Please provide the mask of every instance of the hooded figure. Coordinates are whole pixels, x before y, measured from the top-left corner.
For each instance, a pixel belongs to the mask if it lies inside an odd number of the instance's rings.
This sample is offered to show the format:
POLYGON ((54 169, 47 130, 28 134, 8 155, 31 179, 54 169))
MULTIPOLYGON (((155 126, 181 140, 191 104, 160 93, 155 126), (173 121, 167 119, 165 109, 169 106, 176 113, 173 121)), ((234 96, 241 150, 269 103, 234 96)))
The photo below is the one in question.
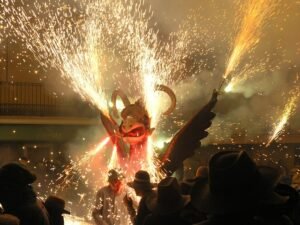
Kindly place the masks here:
POLYGON ((17 163, 9 163, 0 168, 0 202, 3 207, 5 212, 14 215, 20 219, 20 225, 49 225, 47 210, 45 208, 42 202, 37 199, 36 194, 33 189, 31 185, 36 179, 36 176, 33 174, 22 165, 17 163))

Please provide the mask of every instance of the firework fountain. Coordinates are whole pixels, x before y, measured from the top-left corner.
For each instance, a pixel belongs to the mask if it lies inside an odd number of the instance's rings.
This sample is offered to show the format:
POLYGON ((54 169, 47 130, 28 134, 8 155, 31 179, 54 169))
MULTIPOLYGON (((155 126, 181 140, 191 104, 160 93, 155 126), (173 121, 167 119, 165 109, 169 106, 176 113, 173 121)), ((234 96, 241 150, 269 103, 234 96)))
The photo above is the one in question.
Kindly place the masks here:
POLYGON ((243 18, 239 27, 229 59, 227 65, 223 78, 222 82, 219 89, 221 89, 225 81, 229 78, 229 81, 225 89, 226 92, 230 92, 233 88, 235 86, 242 81, 246 80, 248 74, 252 74, 251 70, 257 71, 258 68, 254 69, 253 67, 249 66, 245 67, 240 73, 235 76, 232 73, 236 70, 244 56, 254 50, 254 49, 259 42, 262 34, 262 31, 268 19, 270 19, 276 12, 277 7, 279 3, 278 1, 264 0, 250 0, 245 3, 244 10, 238 11, 242 13, 237 18, 243 18), (238 75, 243 75, 241 77, 238 75))
POLYGON ((284 130, 285 127, 288 122, 289 118, 294 114, 296 109, 298 100, 300 95, 300 91, 299 87, 297 87, 290 91, 289 95, 290 95, 281 115, 280 115, 278 119, 274 124, 273 129, 266 145, 267 148, 274 140, 276 140, 284 130))

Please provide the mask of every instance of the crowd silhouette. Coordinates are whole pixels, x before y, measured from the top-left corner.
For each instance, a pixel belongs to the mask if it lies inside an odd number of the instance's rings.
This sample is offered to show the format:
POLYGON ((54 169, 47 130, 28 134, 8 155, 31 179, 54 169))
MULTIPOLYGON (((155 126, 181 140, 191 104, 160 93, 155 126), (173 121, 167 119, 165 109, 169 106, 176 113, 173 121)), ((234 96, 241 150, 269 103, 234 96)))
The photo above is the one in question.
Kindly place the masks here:
MULTIPOLYGON (((97 191, 95 204, 92 214, 94 225, 125 225, 129 224, 138 225, 228 225, 300 225, 300 213, 299 190, 295 189, 282 178, 282 171, 274 167, 259 165, 244 151, 220 151, 211 157, 208 167, 199 166, 194 178, 184 180, 180 182, 174 177, 170 176, 164 178, 157 184, 151 182, 151 178, 148 172, 141 170, 136 172, 134 179, 126 184, 124 174, 115 168, 108 172, 107 180, 108 184, 97 191)), ((0 202, 2 206, 0 217, 0 225, 64 225, 63 214, 71 214, 65 208, 65 201, 57 196, 50 196, 44 201, 40 200, 32 186, 37 177, 22 164, 13 162, 3 165, 0 169, 0 202)))

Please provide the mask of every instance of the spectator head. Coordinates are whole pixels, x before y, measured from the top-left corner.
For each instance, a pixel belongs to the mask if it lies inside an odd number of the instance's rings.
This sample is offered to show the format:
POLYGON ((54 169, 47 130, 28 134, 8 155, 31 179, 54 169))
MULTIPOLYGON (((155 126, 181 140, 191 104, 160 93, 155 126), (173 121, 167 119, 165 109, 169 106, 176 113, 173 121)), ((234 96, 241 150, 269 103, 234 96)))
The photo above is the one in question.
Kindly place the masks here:
POLYGON ((3 225, 18 225, 20 224, 20 220, 16 217, 12 215, 8 214, 1 214, 0 217, 0 224, 3 225))
POLYGON ((190 201, 190 197, 186 195, 181 195, 180 190, 180 188, 177 179, 173 177, 168 177, 164 179, 158 184, 157 193, 157 197, 153 199, 152 207, 154 213, 162 215, 166 215, 176 213, 183 209, 189 202, 190 201))
POLYGON ((62 199, 58 197, 54 196, 50 196, 46 199, 45 204, 45 206, 48 212, 54 213, 57 214, 70 214, 70 212, 65 209, 65 201, 62 199))
POLYGON ((1 167, 0 172, 0 182, 9 185, 21 186, 25 186, 31 184, 36 180, 36 176, 32 173, 23 165, 22 164, 13 162, 14 163, 9 163, 1 167))
POLYGON ((279 170, 269 167, 264 166, 258 167, 252 160, 245 151, 221 151, 212 157, 209 163, 209 170, 208 179, 203 179, 196 182, 191 193, 192 205, 202 212, 217 214, 223 214, 243 212, 248 212, 262 202, 273 204, 279 204, 287 200, 273 191, 280 178, 279 170))
POLYGON ((206 166, 199 166, 197 169, 196 174, 196 178, 200 177, 203 178, 207 178, 208 176, 208 167, 206 166))
POLYGON ((109 169, 108 176, 108 182, 110 186, 110 188, 114 191, 112 192, 119 193, 122 187, 124 176, 121 171, 115 170, 116 169, 111 169, 110 171, 109 169))
POLYGON ((128 183, 128 186, 134 189, 136 193, 136 195, 141 196, 142 196, 144 192, 146 192, 150 191, 154 188, 155 184, 151 183, 150 180, 150 176, 148 172, 146 171, 141 170, 137 172, 136 172, 135 176, 134 181, 128 183))

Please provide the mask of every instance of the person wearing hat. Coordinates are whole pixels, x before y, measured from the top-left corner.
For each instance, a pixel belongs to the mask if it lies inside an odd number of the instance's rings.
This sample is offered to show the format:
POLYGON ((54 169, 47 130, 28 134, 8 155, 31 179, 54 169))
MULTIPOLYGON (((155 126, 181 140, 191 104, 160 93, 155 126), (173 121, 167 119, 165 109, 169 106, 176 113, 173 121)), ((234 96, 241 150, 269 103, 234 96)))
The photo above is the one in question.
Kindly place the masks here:
POLYGON ((13 162, 5 165, 0 168, 0 202, 2 205, 5 213, 11 214, 17 217, 20 221, 20 225, 49 225, 48 214, 45 208, 42 203, 37 197, 35 191, 33 190, 32 183, 36 180, 36 176, 32 173, 22 164, 13 162))
POLYGON ((8 214, 0 214, 0 225, 18 225, 20 224, 20 220, 16 217, 12 215, 8 214))
POLYGON ((208 167, 204 166, 199 166, 196 171, 195 177, 193 178, 187 179, 181 182, 180 185, 181 193, 184 195, 190 195, 191 190, 196 181, 200 179, 206 179, 208 176, 208 167))
POLYGON ((49 215, 49 217, 50 225, 64 225, 64 221, 63 214, 70 214, 70 212, 65 209, 65 201, 62 199, 58 197, 54 196, 49 196, 44 203, 49 215))
POLYGON ((131 220, 134 225, 142 225, 147 215, 151 213, 151 209, 150 202, 156 197, 156 193, 153 189, 156 185, 150 182, 150 176, 148 172, 147 171, 139 170, 135 175, 134 181, 128 183, 129 187, 133 188, 137 196, 141 197, 137 211, 137 214, 133 206, 133 202, 131 198, 127 196, 125 196, 124 200, 124 204, 125 204, 131 217, 131 220))
POLYGON ((110 169, 108 173, 108 185, 104 186, 97 192, 96 199, 95 207, 92 213, 93 219, 97 225, 118 225, 129 224, 130 220, 129 215, 125 206, 123 203, 123 199, 126 194, 126 190, 123 185, 123 181, 124 177, 120 171, 114 169, 110 169))
POLYGON ((144 225, 164 225, 168 224, 177 225, 186 225, 191 224, 183 218, 182 218, 181 214, 190 201, 190 197, 185 195, 181 195, 180 191, 180 187, 176 178, 172 177, 168 177, 160 181, 158 185, 157 192, 157 198, 153 199, 151 208, 153 208, 152 214, 148 215, 145 220, 144 225))
POLYGON ((280 177, 279 171, 274 168, 263 166, 257 166, 245 151, 222 151, 215 154, 209 161, 209 170, 208 179, 197 181, 193 187, 191 195, 191 202, 194 207, 201 212, 208 213, 208 220, 199 224, 204 225, 217 225, 232 224, 230 225, 250 224, 254 223, 254 217, 256 213, 256 209, 262 204, 277 205, 285 203, 287 199, 273 191, 280 177))

